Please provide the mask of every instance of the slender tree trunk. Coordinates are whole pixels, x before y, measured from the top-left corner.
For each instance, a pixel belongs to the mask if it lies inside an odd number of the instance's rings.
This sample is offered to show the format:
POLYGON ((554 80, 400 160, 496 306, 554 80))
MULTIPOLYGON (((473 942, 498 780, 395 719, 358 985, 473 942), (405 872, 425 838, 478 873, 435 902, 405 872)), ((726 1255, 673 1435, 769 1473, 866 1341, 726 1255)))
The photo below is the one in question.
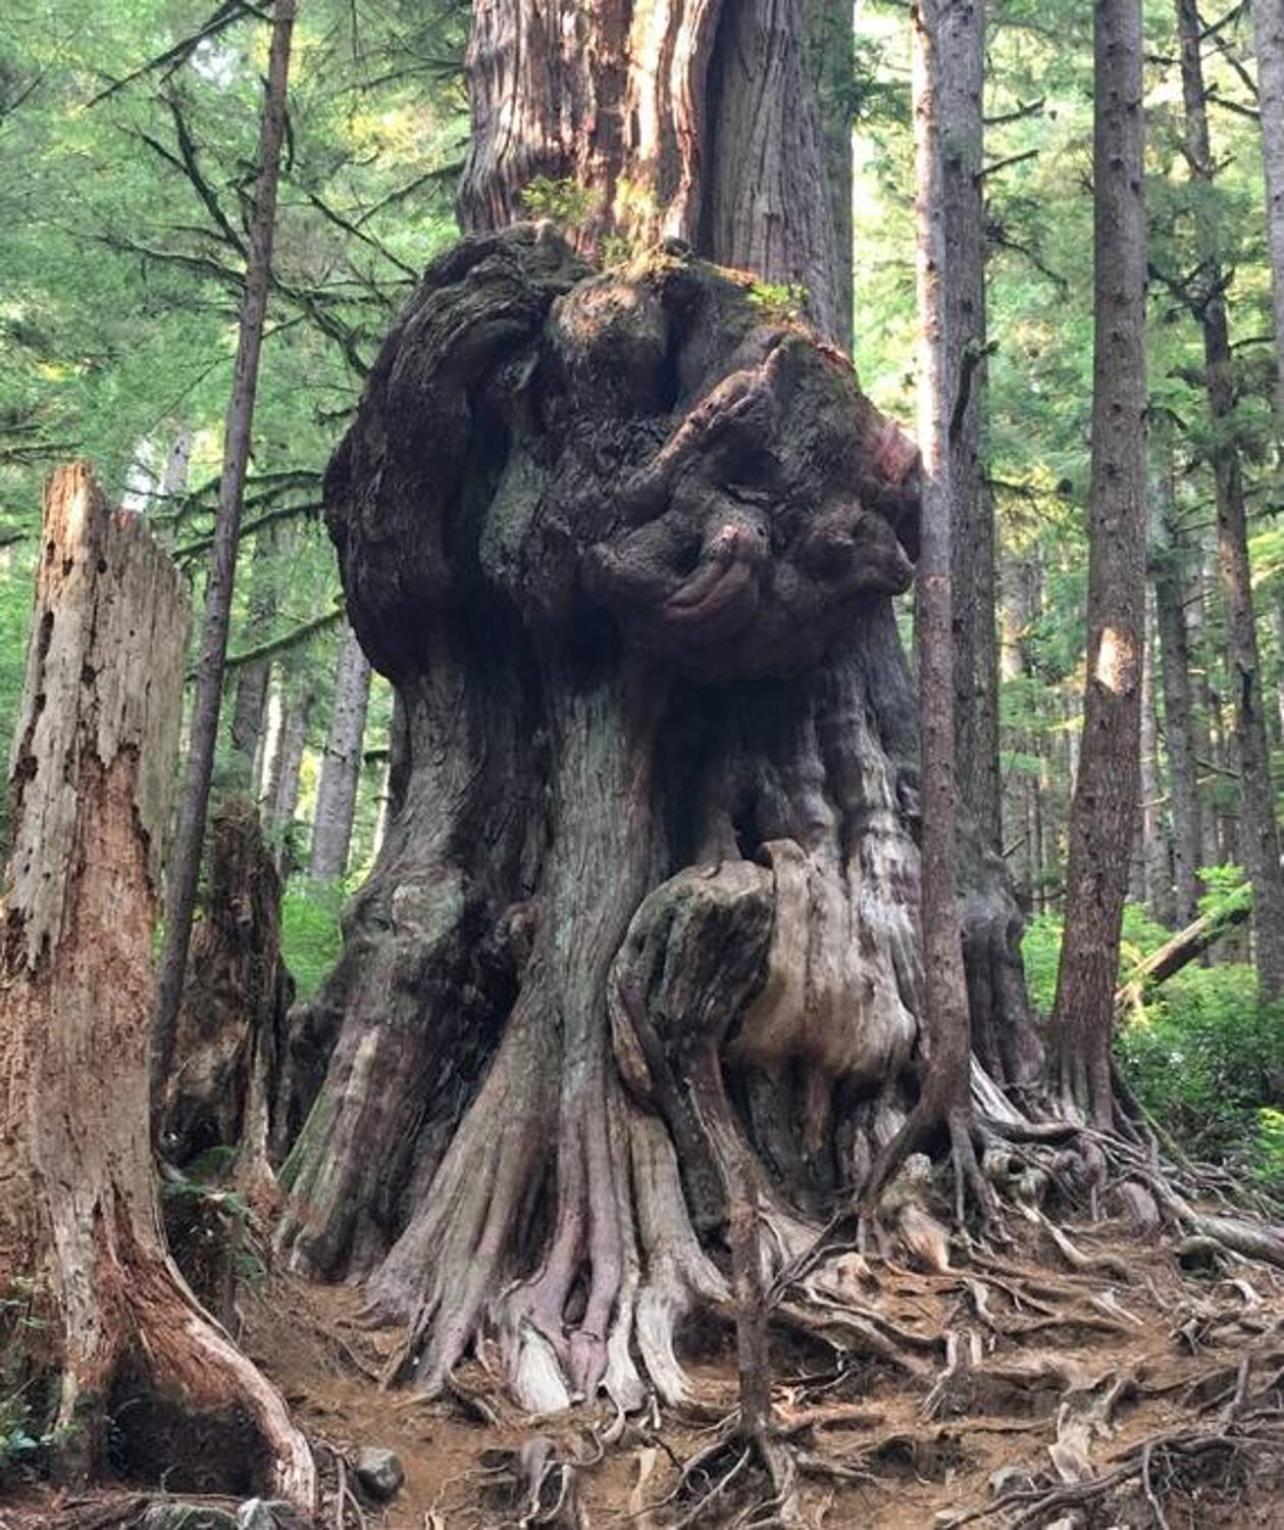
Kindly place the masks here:
POLYGON ((981 452, 986 376, 986 311, 982 172, 984 145, 983 110, 986 17, 984 0, 952 0, 940 6, 940 135, 943 148, 943 200, 950 275, 944 292, 947 307, 946 410, 954 525, 952 547, 955 718, 960 799, 990 850, 1001 851, 998 749, 997 600, 992 502, 984 489, 981 452))
POLYGON ((1145 210, 1141 0, 1096 0, 1094 34, 1094 372, 1087 677, 1080 768, 1070 814, 1065 929, 1052 1021, 1057 1083, 1066 1106, 1100 1128, 1112 1128, 1115 1116, 1110 1052, 1123 904, 1137 798, 1145 586, 1146 508, 1146 388, 1145 313, 1147 266, 1145 210))
POLYGON ((1258 104, 1260 115, 1265 182, 1267 237, 1270 255, 1277 378, 1276 391, 1276 417, 1284 430, 1284 0, 1251 0, 1258 73, 1258 104))
MULTIPOLYGON (((231 761, 228 786, 232 791, 259 796, 272 662, 270 656, 237 666, 230 731, 231 761)), ((275 528, 266 528, 255 540, 244 634, 238 645, 243 649, 255 649, 268 641, 278 605, 278 563, 284 549, 288 553, 289 538, 278 537, 275 528)))
POLYGON ((917 1108, 872 1171, 868 1195, 881 1191, 890 1170, 932 1130, 946 1125, 955 1159, 957 1206, 962 1209, 964 1180, 988 1208, 992 1195, 979 1173, 971 1138, 971 1035, 959 913, 955 749, 956 704, 951 542, 957 499, 953 481, 952 418, 957 418, 963 353, 953 328, 965 315, 955 284, 973 276, 965 261, 956 269, 956 252, 948 240, 948 159, 958 149, 946 135, 942 112, 948 68, 942 51, 957 40, 946 23, 950 0, 919 0, 913 14, 917 257, 918 343, 918 433, 922 464, 922 496, 914 632, 918 663, 921 803, 921 909, 927 1061, 917 1108))
POLYGON ((192 439, 192 431, 185 425, 180 425, 177 429, 167 457, 160 484, 161 509, 169 509, 169 501, 186 492, 189 473, 192 439))
POLYGON ((288 677, 283 677, 280 726, 268 776, 266 796, 266 815, 269 832, 277 836, 284 835, 294 821, 299 796, 301 771, 314 699, 311 687, 304 678, 291 687, 288 677))
POLYGON ((348 628, 341 648, 335 682, 331 719, 319 784, 312 833, 310 875, 321 880, 340 880, 346 872, 360 776, 371 675, 371 669, 354 631, 348 628))
POLYGON ((1169 463, 1160 474, 1157 486, 1156 542, 1154 580, 1157 635, 1160 650, 1163 705, 1163 730, 1172 803, 1173 837, 1173 862, 1177 919, 1183 926, 1196 919, 1199 890, 1198 870, 1203 861, 1202 809, 1197 786, 1190 651, 1183 594, 1184 587, 1171 467, 1169 463))
POLYGON ((1145 902, 1153 918, 1164 924, 1174 923, 1172 859, 1164 804, 1164 789, 1159 758, 1159 737, 1156 707, 1155 620, 1152 606, 1147 605, 1147 626, 1142 675, 1141 720, 1141 808, 1140 817, 1144 874, 1143 882, 1145 902))
MULTIPOLYGON (((47 492, 35 617, 14 767, 15 848, 6 879, 0 1065, 0 1298, 25 1280, 51 1303, 58 1375, 46 1428, 61 1441, 62 1466, 75 1478, 104 1470, 109 1423, 116 1429, 113 1452, 144 1480, 190 1486, 193 1452, 238 1495, 273 1489, 310 1510, 315 1487, 311 1458, 279 1395, 195 1301, 168 1256, 161 1230, 148 1129, 148 1035, 152 998, 151 940, 180 720, 187 614, 180 576, 138 517, 111 513, 83 464, 56 473, 47 492), (148 1425, 150 1399, 173 1425, 148 1425)), ((46 1376, 30 1377, 32 1398, 44 1396, 46 1376)))
POLYGON ((296 0, 276 0, 259 147, 259 168, 231 397, 226 422, 218 515, 207 587, 186 770, 166 888, 165 935, 157 986, 152 1082, 154 1099, 159 1103, 170 1064, 196 900, 205 823, 216 747, 241 514, 251 447, 253 415, 269 290, 281 151, 285 130, 289 59, 296 0))
MULTIPOLYGON (((1242 467, 1232 428, 1236 405, 1228 315, 1221 272, 1213 245, 1206 238, 1203 250, 1205 288, 1196 313, 1202 326, 1208 408, 1213 427, 1212 462, 1216 486, 1219 570, 1227 617, 1227 668, 1240 780, 1240 847, 1254 892, 1254 957, 1261 994, 1267 1001, 1284 995, 1284 870, 1281 866, 1266 727, 1262 673, 1252 591, 1242 467)), ((1210 183, 1215 174, 1208 125, 1201 53, 1201 29, 1196 0, 1176 0, 1185 118, 1185 151, 1193 181, 1210 183)))

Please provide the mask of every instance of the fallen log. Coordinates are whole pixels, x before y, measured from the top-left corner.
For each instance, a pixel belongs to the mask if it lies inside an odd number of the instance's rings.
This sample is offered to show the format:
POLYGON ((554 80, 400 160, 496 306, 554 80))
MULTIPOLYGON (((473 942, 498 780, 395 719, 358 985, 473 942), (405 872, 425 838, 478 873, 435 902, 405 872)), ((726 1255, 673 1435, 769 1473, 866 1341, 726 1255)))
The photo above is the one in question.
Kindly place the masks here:
POLYGON ((1147 990, 1163 982, 1201 956, 1229 932, 1247 920, 1251 913, 1251 900, 1246 896, 1203 915, 1177 933, 1135 967, 1129 979, 1116 990, 1115 1001, 1117 1011, 1139 1007, 1147 990))

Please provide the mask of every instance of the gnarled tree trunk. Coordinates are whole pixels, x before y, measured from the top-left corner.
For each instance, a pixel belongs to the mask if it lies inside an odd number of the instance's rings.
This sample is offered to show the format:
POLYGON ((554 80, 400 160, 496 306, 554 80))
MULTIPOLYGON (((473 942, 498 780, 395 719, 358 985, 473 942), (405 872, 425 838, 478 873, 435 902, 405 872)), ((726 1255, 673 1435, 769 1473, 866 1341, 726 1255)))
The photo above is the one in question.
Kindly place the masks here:
POLYGON ((915 1101, 923 977, 919 936, 915 703, 889 600, 908 585, 917 548, 917 461, 912 443, 864 399, 846 357, 792 317, 797 281, 822 325, 837 312, 821 237, 827 222, 818 133, 802 60, 799 0, 580 7, 488 0, 476 8, 471 62, 476 138, 460 204, 474 229, 507 222, 532 174, 579 177, 604 197, 583 250, 620 225, 681 236, 600 274, 545 224, 476 235, 434 263, 380 354, 358 418, 327 473, 326 501, 354 630, 398 696, 391 777, 395 807, 374 873, 347 910, 342 961, 292 1035, 291 1109, 315 1102, 284 1172, 293 1194, 279 1237, 294 1266, 322 1274, 367 1272, 376 1308, 410 1323, 403 1363, 427 1392, 439 1388, 481 1324, 494 1323, 516 1395, 540 1410, 604 1388, 624 1405, 686 1392, 674 1338, 688 1311, 730 1312, 729 1279, 714 1254, 742 1163, 755 1179, 765 1275, 807 1244, 838 1194, 859 1188, 915 1101), (752 142, 764 160, 758 193, 733 197, 752 142), (622 202, 624 182, 656 194, 622 202))
POLYGON ((178 573, 137 517, 111 513, 83 465, 57 473, 47 494, 35 619, 13 771, 15 842, 6 885, 0 1067, 0 1296, 26 1279, 55 1319, 46 1367, 57 1375, 48 1424, 65 1441, 64 1466, 74 1474, 100 1470, 108 1461, 107 1421, 114 1418, 113 1463, 131 1474, 181 1487, 196 1453, 238 1493, 271 1488, 309 1508, 313 1495, 312 1459, 277 1393, 194 1300, 167 1254, 158 1214, 150 1146, 147 1049, 152 993, 151 939, 180 716, 187 610, 178 573), (158 1406, 128 1407, 134 1397, 158 1406))

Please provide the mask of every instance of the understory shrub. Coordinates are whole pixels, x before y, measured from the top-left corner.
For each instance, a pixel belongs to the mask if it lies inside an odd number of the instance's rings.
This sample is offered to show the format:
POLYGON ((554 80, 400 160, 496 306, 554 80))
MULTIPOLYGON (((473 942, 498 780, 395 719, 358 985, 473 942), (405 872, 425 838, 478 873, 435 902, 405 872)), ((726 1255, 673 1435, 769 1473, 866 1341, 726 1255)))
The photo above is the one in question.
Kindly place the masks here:
MULTIPOLYGON (((1226 1163, 1273 1192, 1284 1194, 1284 1004, 1264 1005, 1258 1002, 1255 973, 1250 964, 1237 962, 1204 967, 1193 963, 1150 991, 1142 1008, 1124 1014, 1116 1031, 1116 1051, 1123 1073, 1145 1109, 1194 1157, 1226 1163)), ((1062 932, 1060 916, 1044 913, 1030 923, 1023 947, 1031 999, 1045 1019, 1053 1003, 1062 932)), ((1125 982, 1136 964, 1170 938, 1171 932, 1151 920, 1143 908, 1127 906, 1119 977, 1125 982)), ((1205 912, 1227 898, 1244 896, 1235 868, 1215 868, 1204 876, 1213 889, 1203 906, 1205 912)))

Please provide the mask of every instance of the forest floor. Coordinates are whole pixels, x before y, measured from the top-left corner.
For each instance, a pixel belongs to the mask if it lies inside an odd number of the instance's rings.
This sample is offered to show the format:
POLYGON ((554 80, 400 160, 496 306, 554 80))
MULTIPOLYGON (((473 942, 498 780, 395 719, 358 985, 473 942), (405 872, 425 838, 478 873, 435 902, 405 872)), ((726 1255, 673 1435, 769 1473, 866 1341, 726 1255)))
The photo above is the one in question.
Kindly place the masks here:
MULTIPOLYGON (((978 1251, 956 1269, 928 1271, 847 1254, 859 1306, 901 1337, 905 1361, 847 1354, 811 1339, 773 1339, 774 1423, 799 1467, 796 1507, 816 1530, 937 1530, 966 1523, 1002 1530, 1188 1530, 1284 1527, 1284 1277, 1240 1258, 1188 1271, 1164 1243, 1145 1244, 1104 1223, 1066 1229, 1079 1266, 1070 1268, 1062 1244, 1043 1232, 995 1254, 978 1251)), ((474 1360, 461 1370, 458 1395, 434 1404, 379 1384, 380 1373, 402 1334, 363 1327, 356 1288, 313 1286, 275 1273, 240 1292, 241 1344, 278 1384, 317 1451, 325 1497, 317 1524, 331 1530, 475 1530, 543 1524, 569 1530, 669 1530, 673 1526, 773 1525, 768 1477, 747 1460, 714 1498, 708 1492, 741 1457, 739 1443, 683 1481, 682 1467, 701 1452, 736 1405, 736 1356, 731 1329, 712 1326, 684 1335, 694 1400, 681 1416, 620 1420, 607 1405, 536 1421, 503 1409, 497 1385, 474 1360), (360 1496, 350 1465, 363 1445, 392 1449, 405 1467, 405 1485, 387 1506, 360 1496)), ((126 1525, 125 1487, 73 1501, 44 1495, 0 1508, 0 1528, 126 1525)))
MULTIPOLYGON (((1284 1281, 1260 1264, 1191 1274, 1160 1244, 1144 1247, 1104 1226, 1068 1230, 1091 1270, 1068 1270, 1053 1247, 1012 1252, 939 1274, 885 1266, 877 1274, 884 1316, 904 1332, 954 1337, 954 1345, 915 1376, 877 1359, 848 1362, 810 1343, 780 1342, 773 1355, 775 1417, 800 1455, 800 1504, 816 1527, 927 1530, 976 1511, 981 1526, 1284 1527, 1284 1281), (1056 1486, 1122 1471, 1125 1479, 1111 1496, 1087 1494, 1080 1505, 1044 1501, 1056 1486)), ((406 1484, 391 1506, 364 1509, 365 1523, 393 1530, 428 1530, 534 1524, 637 1527, 728 1524, 770 1492, 748 1469, 713 1502, 699 1502, 714 1478, 697 1474, 675 1500, 681 1465, 697 1454, 737 1401, 734 1338, 727 1329, 693 1333, 687 1357, 695 1393, 692 1417, 627 1423, 609 1445, 614 1410, 604 1406, 537 1422, 501 1413, 485 1421, 468 1398, 497 1391, 478 1366, 463 1374, 459 1402, 430 1404, 378 1385, 377 1376, 401 1334, 362 1328, 358 1292, 275 1279, 243 1302, 247 1350, 281 1385, 308 1435, 350 1458, 362 1444, 391 1447, 405 1464, 406 1484), (520 1463, 522 1452, 556 1463, 592 1463, 548 1474, 534 1513, 520 1463)))

